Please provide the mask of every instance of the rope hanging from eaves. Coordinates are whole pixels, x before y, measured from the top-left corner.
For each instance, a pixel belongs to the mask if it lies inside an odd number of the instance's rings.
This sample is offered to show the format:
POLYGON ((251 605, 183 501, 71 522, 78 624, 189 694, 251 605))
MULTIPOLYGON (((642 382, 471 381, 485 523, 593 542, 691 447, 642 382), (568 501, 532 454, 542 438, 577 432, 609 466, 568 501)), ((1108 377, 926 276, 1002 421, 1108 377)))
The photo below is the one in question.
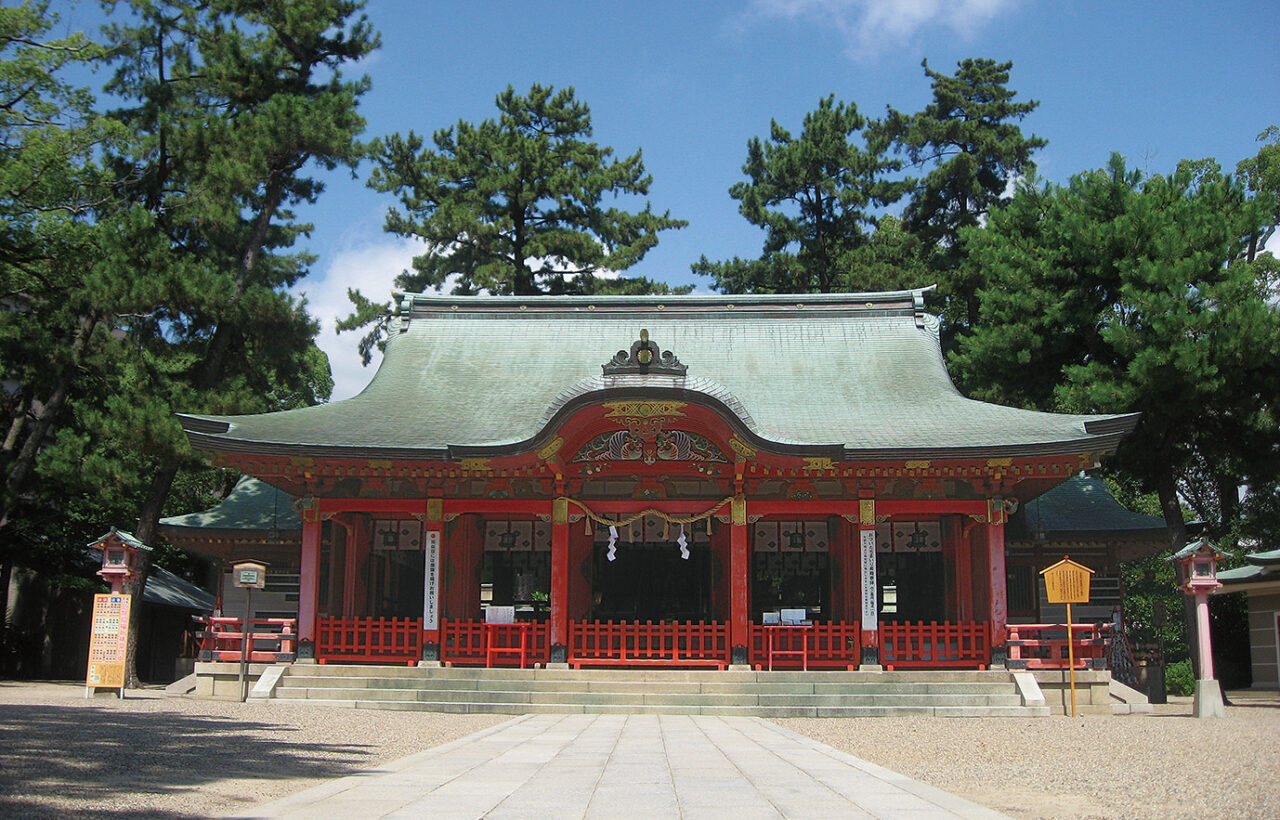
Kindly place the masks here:
POLYGON ((590 522, 593 521, 604 526, 625 527, 646 516, 651 515, 661 519, 668 524, 688 525, 698 521, 707 520, 709 533, 710 518, 718 511, 733 501, 732 497, 727 497, 703 512, 685 516, 669 514, 654 508, 649 508, 635 514, 614 519, 607 518, 593 511, 583 503, 570 497, 564 500, 582 510, 587 520, 587 532, 591 533, 590 522))

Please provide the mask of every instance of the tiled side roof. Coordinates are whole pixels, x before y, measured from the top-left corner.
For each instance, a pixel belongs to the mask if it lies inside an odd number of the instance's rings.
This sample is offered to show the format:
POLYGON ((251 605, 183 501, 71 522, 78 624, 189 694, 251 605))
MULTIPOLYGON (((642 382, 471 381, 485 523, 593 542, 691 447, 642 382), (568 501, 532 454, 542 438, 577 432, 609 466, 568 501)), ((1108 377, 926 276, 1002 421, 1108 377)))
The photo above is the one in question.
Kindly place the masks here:
POLYGON ((146 603, 177 608, 197 612, 209 612, 213 610, 216 600, 214 595, 161 568, 157 567, 151 571, 144 589, 143 599, 146 603))
POLYGON ((283 532, 299 532, 301 528, 300 518, 293 506, 294 497, 254 478, 246 476, 240 479, 233 490, 221 503, 209 510, 160 519, 160 530, 183 528, 229 530, 267 531, 273 528, 283 532))
POLYGON ((536 439, 558 408, 589 399, 623 395, 708 401, 759 440, 781 445, 843 447, 850 458, 928 457, 1109 452, 1137 419, 1132 416, 1085 416, 1039 413, 974 401, 959 395, 946 372, 934 318, 921 313, 921 292, 787 296, 590 297, 404 297, 382 364, 370 385, 356 397, 327 405, 273 414, 240 417, 184 416, 182 421, 197 446, 215 450, 282 453, 310 447, 318 454, 339 455, 375 451, 382 457, 435 458, 520 445, 536 439), (663 351, 672 351, 688 369, 686 376, 604 376, 601 366, 637 339, 642 328, 663 351))
POLYGON ((1023 505, 1012 521, 1017 529, 1032 534, 1038 529, 1046 533, 1147 531, 1154 533, 1165 529, 1166 525, 1163 519, 1129 511, 1116 501, 1103 481, 1087 475, 1078 475, 1023 505))

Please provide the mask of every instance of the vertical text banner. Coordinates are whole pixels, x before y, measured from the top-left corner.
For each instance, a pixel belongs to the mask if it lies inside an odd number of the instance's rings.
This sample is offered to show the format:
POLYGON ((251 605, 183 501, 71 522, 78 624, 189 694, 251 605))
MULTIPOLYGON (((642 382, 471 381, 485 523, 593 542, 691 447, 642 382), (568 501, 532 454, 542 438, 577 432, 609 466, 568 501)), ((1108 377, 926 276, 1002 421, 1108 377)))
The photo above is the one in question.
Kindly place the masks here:
POLYGON ((878 598, 876 554, 876 530, 864 528, 861 532, 861 581, 862 603, 862 631, 874 631, 878 629, 878 598))
POLYGON ((423 630, 438 630, 439 570, 439 558, 441 535, 440 530, 427 530, 425 540, 424 595, 423 630))
POLYGON ((107 594, 94 595, 86 686, 94 688, 124 688, 125 660, 131 599, 129 594, 107 594))

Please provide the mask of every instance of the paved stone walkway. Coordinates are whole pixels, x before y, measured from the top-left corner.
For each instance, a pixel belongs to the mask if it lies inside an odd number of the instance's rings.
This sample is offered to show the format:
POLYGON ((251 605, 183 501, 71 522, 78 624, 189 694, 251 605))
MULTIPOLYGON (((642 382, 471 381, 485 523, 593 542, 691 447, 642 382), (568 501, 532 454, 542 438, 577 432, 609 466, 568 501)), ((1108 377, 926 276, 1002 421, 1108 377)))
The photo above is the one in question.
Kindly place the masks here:
POLYGON ((570 818, 884 818, 999 818, 1003 815, 836 750, 758 718, 652 715, 526 715, 452 743, 401 759, 379 770, 338 779, 234 816, 244 818, 431 818, 439 820, 570 818))

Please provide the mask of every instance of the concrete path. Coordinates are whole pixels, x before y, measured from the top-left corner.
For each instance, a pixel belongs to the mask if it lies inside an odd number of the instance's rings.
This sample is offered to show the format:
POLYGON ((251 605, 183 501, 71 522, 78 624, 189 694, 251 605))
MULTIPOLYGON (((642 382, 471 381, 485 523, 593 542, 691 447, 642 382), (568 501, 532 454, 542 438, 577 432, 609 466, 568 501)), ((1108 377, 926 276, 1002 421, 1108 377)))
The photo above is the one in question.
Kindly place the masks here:
POLYGON ((1001 814, 861 760, 757 718, 724 718, 699 715, 525 715, 455 742, 404 758, 381 769, 338 779, 234 816, 242 818, 335 818, 428 818, 443 820, 566 818, 879 818, 1002 818, 1001 814))

